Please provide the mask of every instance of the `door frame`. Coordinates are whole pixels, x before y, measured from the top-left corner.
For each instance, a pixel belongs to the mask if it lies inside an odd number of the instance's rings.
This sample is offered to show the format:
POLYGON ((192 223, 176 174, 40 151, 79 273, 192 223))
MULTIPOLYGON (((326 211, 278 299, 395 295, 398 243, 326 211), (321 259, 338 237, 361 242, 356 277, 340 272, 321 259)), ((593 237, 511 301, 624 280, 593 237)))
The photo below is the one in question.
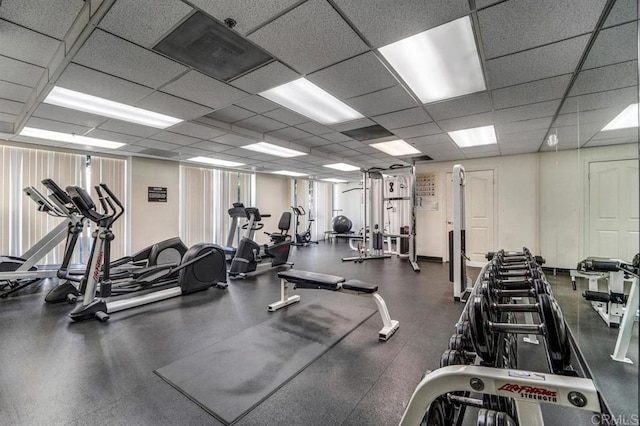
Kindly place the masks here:
MULTIPOLYGON (((467 168, 465 165, 465 172, 467 175, 474 172, 489 171, 493 171, 493 236, 494 244, 498 245, 498 201, 499 181, 498 177, 499 171, 499 166, 491 167, 476 167, 467 168)), ((448 211, 453 208, 450 204, 448 195, 445 195, 444 200, 445 206, 444 223, 442 239, 443 239, 444 254, 443 258, 445 262, 449 262, 448 233, 448 211)), ((445 183, 445 189, 447 192, 451 190, 449 177, 453 175, 453 171, 446 171, 444 179, 445 183)), ((484 266, 486 262, 467 261, 467 266, 480 267, 484 266)))

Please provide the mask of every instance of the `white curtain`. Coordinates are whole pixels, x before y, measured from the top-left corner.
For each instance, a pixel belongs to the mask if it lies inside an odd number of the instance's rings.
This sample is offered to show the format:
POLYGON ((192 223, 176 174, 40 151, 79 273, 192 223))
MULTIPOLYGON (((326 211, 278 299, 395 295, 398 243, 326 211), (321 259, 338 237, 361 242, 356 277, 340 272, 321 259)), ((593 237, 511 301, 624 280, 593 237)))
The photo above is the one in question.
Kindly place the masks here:
POLYGON ((189 246, 199 242, 212 242, 224 245, 228 236, 231 220, 227 212, 234 202, 241 202, 247 206, 251 205, 252 179, 251 174, 188 166, 180 166, 180 207, 180 235, 184 242, 189 246))
POLYGON ((331 230, 331 225, 333 205, 332 203, 333 199, 333 183, 314 181, 314 188, 315 208, 313 211, 315 233, 314 234, 314 239, 324 239, 325 232, 331 230))

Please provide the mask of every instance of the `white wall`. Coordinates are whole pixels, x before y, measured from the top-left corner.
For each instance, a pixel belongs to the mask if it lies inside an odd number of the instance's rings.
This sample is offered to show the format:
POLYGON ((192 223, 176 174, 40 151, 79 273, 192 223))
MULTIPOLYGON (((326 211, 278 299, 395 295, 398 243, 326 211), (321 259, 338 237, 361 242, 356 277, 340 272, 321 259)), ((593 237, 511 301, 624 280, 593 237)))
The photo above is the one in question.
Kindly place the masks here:
POLYGON ((352 222, 352 231, 357 232, 363 227, 363 222, 362 218, 363 214, 362 197, 362 185, 358 182, 349 182, 349 183, 334 184, 334 195, 333 204, 335 209, 340 209, 343 211, 334 212, 333 216, 342 215, 348 217, 352 222), (354 189, 352 191, 344 192, 350 189, 354 189))
MULTIPOLYGON (((260 244, 265 244, 269 242, 269 237, 263 232, 278 232, 278 224, 281 214, 286 211, 291 212, 291 179, 283 176, 263 174, 256 174, 256 206, 262 213, 271 214, 271 218, 263 218, 264 229, 255 233, 255 241, 260 244)), ((293 222, 291 225, 290 234, 293 234, 293 222)))
POLYGON ((130 157, 131 187, 131 201, 126 205, 130 206, 131 240, 131 250, 134 252, 156 242, 179 235, 179 163, 175 162, 136 157, 130 157), (149 203, 147 193, 149 186, 167 187, 167 203, 154 202, 149 203))
POLYGON ((548 267, 575 268, 576 263, 589 254, 584 252, 585 242, 584 226, 586 211, 585 196, 588 166, 589 162, 633 158, 637 158, 637 144, 611 146, 500 157, 496 157, 417 165, 417 173, 434 172, 438 173, 438 211, 417 210, 417 250, 419 255, 447 258, 446 192, 451 190, 445 174, 452 170, 454 164, 462 164, 467 171, 494 169, 495 173, 496 219, 497 248, 517 250, 524 246, 546 258, 548 267))

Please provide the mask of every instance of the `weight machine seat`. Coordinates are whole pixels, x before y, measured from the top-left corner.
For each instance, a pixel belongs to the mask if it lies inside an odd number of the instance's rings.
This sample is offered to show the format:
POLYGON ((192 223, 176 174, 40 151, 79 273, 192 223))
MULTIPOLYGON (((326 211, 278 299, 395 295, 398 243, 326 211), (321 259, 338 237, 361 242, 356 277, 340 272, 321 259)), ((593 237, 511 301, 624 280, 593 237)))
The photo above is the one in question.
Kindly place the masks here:
POLYGON ((371 294, 377 292, 379 286, 372 284, 354 279, 352 279, 347 281, 342 284, 342 288, 346 290, 358 291, 358 292, 371 294))
POLYGON ((345 283, 345 278, 337 276, 330 275, 298 270, 288 270, 286 271, 282 271, 278 273, 278 277, 284 279, 289 282, 294 284, 299 288, 315 288, 331 290, 340 290, 340 284, 345 283))
POLYGON ((615 259, 606 258, 598 257, 587 257, 578 263, 577 268, 579 271, 590 272, 614 272, 619 270, 618 265, 619 260, 615 259))

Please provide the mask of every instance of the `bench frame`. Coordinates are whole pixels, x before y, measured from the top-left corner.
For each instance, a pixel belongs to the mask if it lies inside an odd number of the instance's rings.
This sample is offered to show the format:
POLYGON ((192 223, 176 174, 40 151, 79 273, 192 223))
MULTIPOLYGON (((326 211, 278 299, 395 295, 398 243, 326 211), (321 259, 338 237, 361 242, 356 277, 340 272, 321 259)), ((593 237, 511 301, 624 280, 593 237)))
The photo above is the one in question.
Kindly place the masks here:
MULTIPOLYGON (((388 309, 384 300, 377 292, 369 293, 358 292, 357 290, 348 290, 343 288, 342 284, 345 280, 343 278, 343 282, 338 284, 337 288, 326 290, 343 291, 349 291, 361 296, 369 296, 373 298, 383 323, 383 327, 378 334, 379 340, 386 341, 396 332, 399 327, 399 321, 391 319, 388 309)), ((289 295, 289 285, 293 285, 292 289, 296 288, 295 283, 291 283, 285 278, 280 278, 281 284, 280 300, 268 305, 268 311, 273 312, 280 309, 300 301, 300 295, 289 295)))

